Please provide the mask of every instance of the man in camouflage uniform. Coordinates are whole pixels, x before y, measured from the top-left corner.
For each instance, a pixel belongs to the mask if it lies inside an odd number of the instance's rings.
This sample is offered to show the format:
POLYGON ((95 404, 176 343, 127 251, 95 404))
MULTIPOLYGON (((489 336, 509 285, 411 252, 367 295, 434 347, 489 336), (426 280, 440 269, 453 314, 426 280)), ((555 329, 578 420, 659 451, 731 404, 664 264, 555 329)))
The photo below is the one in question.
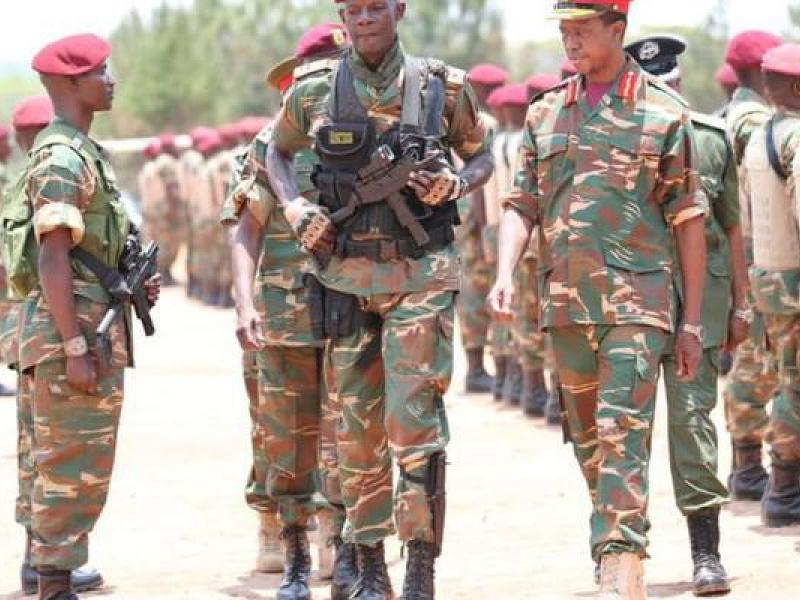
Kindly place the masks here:
POLYGON ((393 510, 401 540, 407 543, 408 557, 403 597, 425 599, 434 597, 434 564, 443 532, 445 447, 449 436, 443 401, 451 377, 454 297, 459 284, 459 261, 452 244, 457 214, 455 201, 484 184, 493 169, 476 100, 463 71, 407 56, 397 38, 397 25, 405 13, 405 1, 346 0, 340 3, 340 15, 354 43, 334 72, 311 76, 296 83, 287 95, 268 150, 269 179, 289 222, 304 245, 320 258, 319 281, 325 286, 323 320, 334 376, 334 386, 342 404, 342 419, 338 428, 339 466, 347 517, 345 539, 356 543, 360 574, 352 599, 393 597, 384 557, 384 539, 394 532, 392 497, 392 456, 401 470, 393 510), (321 160, 314 179, 323 209, 298 194, 291 159, 298 150, 312 146, 321 160), (453 150, 465 163, 457 174, 439 152, 453 150), (373 165, 353 179, 353 169, 373 165), (385 198, 389 184, 399 195, 385 198), (375 176, 374 196, 367 183, 375 176), (360 205, 366 194, 375 202, 360 205), (398 168, 403 176, 392 179, 398 168))
MULTIPOLYGON (((0 199, 2 199, 7 191, 11 182, 8 177, 6 170, 6 165, 11 153, 11 147, 9 143, 9 129, 0 123, 0 199)), ((14 304, 9 297, 6 281, 5 270, 1 261, 0 264, 0 322, 5 321, 14 308, 14 304)), ((16 390, 0 382, 0 396, 11 396, 16 394, 16 390)), ((0 353, 0 363, 11 364, 7 357, 0 353)))
POLYGON ((646 597, 641 559, 646 555, 647 537, 648 468, 658 369, 671 332, 676 330, 675 300, 671 274, 673 231, 681 260, 684 294, 675 349, 679 378, 692 381, 702 352, 700 314, 705 258, 701 201, 693 156, 693 132, 684 102, 671 89, 645 73, 623 50, 629 3, 618 0, 558 1, 555 10, 567 54, 580 72, 531 105, 519 156, 516 186, 507 199, 501 227, 502 240, 497 281, 490 297, 493 309, 508 313, 514 301, 513 269, 527 244, 533 224, 538 224, 542 239, 541 323, 552 337, 569 434, 592 498, 591 555, 601 563, 601 598, 639 599, 646 597))
MULTIPOLYGON (((211 262, 207 266, 213 291, 208 304, 224 308, 232 307, 234 303, 232 295, 233 276, 231 268, 231 248, 226 237, 226 231, 211 220, 207 240, 211 262)), ((212 187, 210 214, 213 220, 217 219, 227 196, 230 175, 234 165, 234 150, 238 144, 239 138, 238 126, 233 122, 216 128, 221 141, 219 150, 208 162, 212 187)))
MULTIPOLYGON (((748 339, 738 346, 724 396, 727 425, 733 444, 733 469, 727 484, 734 499, 759 501, 767 483, 767 474, 762 464, 762 445, 769 421, 767 405, 777 391, 778 375, 766 345, 766 331, 762 316, 755 311, 748 339)), ((726 60, 736 72, 740 83, 727 107, 726 126, 736 157, 737 165, 741 165, 751 133, 769 119, 771 111, 763 97, 764 87, 761 65, 762 54, 781 43, 777 37, 765 32, 751 31, 739 34, 730 41, 726 53, 726 60)), ((741 215, 748 265, 752 264, 752 249, 751 206, 741 201, 741 215)))
MULTIPOLYGON (((100 365, 94 334, 112 298, 100 283, 99 274, 116 268, 131 226, 117 191, 113 170, 104 151, 87 135, 95 112, 110 110, 115 82, 107 71, 108 43, 92 34, 62 39, 41 49, 32 62, 54 104, 56 119, 36 137, 26 182, 26 194, 33 207, 32 230, 38 245, 38 281, 27 295, 20 319, 19 344, 20 394, 29 394, 33 416, 32 454, 35 467, 31 508, 31 565, 39 572, 39 597, 43 600, 68 600, 76 598, 71 588, 71 571, 87 562, 88 536, 102 510, 108 492, 123 396, 124 367, 132 365, 128 312, 111 325, 109 363, 100 365), (75 247, 85 254, 80 260, 75 247)), ((158 298, 158 276, 147 283, 147 294, 152 303, 158 298)), ((36 265, 37 257, 26 251, 27 260, 36 265)))
MULTIPOLYGON (((679 509, 687 517, 694 565, 694 594, 700 596, 726 593, 731 590, 719 554, 719 510, 728 500, 728 491, 717 476, 718 450, 716 429, 711 414, 717 403, 717 384, 720 372, 720 357, 723 349, 734 349, 748 334, 747 274, 740 220, 739 190, 735 158, 721 119, 693 112, 691 116, 695 132, 701 188, 709 204, 705 225, 707 261, 701 320, 704 326, 703 355, 694 382, 683 382, 678 377, 674 353, 668 350, 663 361, 668 410, 670 462, 675 496, 679 509)), ((681 71, 676 58, 687 49, 683 39, 669 36, 651 36, 628 46, 627 51, 648 71, 680 93, 681 71)), ((680 297, 682 288, 680 269, 675 269, 673 280, 680 297)))
MULTIPOLYGON (((489 334, 491 317, 486 304, 486 298, 492 283, 493 271, 484 250, 482 239, 482 231, 486 224, 486 201, 484 189, 482 188, 459 200, 458 205, 461 224, 456 230, 456 246, 461 257, 463 270, 462 284, 456 305, 458 319, 462 342, 467 358, 467 370, 465 386, 466 393, 483 393, 492 391, 494 380, 484 369, 484 356, 489 334)), ((498 122, 489 112, 487 100, 493 91, 506 83, 508 75, 505 70, 495 64, 479 64, 468 72, 467 77, 477 97, 487 134, 492 137, 497 133, 498 122)), ((506 366, 501 365, 496 369, 502 377, 506 366)), ((497 357, 496 362, 503 362, 503 357, 497 357)))
POLYGON ((769 528, 800 524, 800 215, 800 92, 800 44, 787 44, 766 52, 763 59, 767 95, 775 109, 775 115, 752 133, 743 160, 744 197, 751 210, 753 245, 753 265, 750 272, 753 294, 758 309, 765 317, 770 349, 779 369, 779 394, 775 399, 766 438, 771 445, 772 471, 762 502, 762 519, 769 528))

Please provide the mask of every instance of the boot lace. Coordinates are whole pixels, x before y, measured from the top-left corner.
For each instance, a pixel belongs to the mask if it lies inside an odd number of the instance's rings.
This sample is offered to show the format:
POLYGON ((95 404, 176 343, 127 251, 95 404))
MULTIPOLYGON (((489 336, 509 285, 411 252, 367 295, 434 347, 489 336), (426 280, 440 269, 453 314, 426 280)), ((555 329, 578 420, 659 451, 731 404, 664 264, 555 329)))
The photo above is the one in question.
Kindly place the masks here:
POLYGON ((424 600, 433 598, 434 560, 434 549, 431 543, 415 540, 408 543, 408 556, 407 567, 403 590, 403 600, 424 600))
POLYGON ((292 526, 287 528, 282 532, 281 537, 285 543, 286 553, 286 567, 285 576, 288 581, 296 581, 303 580, 309 567, 309 557, 304 537, 305 535, 305 528, 301 526, 292 526))

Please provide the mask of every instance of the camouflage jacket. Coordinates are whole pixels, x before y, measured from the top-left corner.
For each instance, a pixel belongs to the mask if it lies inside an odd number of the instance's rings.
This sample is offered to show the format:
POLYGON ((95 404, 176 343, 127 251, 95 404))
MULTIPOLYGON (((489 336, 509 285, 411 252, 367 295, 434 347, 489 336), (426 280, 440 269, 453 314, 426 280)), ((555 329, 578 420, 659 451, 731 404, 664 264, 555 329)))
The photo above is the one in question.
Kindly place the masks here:
MULTIPOLYGON (((380 263, 364 258, 333 258, 325 270, 320 273, 320 279, 325 286, 344 292, 364 296, 386 293, 403 293, 428 290, 458 290, 460 262, 452 245, 444 249, 431 252, 419 259, 403 259, 380 263)), ((296 80, 287 93, 283 109, 276 120, 272 141, 285 151, 295 151, 313 146, 316 132, 327 120, 333 73, 329 68, 318 73, 312 72, 296 80)), ((400 121, 401 116, 404 51, 398 43, 376 71, 371 71, 353 49, 345 57, 353 70, 356 93, 368 112, 379 135, 400 121)), ((462 70, 447 67, 447 94, 444 116, 445 143, 465 161, 488 149, 485 129, 478 112, 476 98, 462 70)))
POLYGON ((683 100, 629 59, 614 84, 593 109, 586 103, 581 76, 569 78, 530 107, 517 165, 515 187, 503 203, 539 225, 543 239, 540 259, 541 323, 544 328, 575 324, 648 325, 670 331, 674 329, 674 293, 672 283, 672 245, 670 227, 705 213, 698 190, 692 127, 683 100))
MULTIPOLYGON (((0 211, 5 204, 6 200, 6 195, 12 193, 15 187, 17 182, 12 182, 8 176, 8 171, 7 167, 4 163, 0 162, 0 211)), ((0 277, 0 302, 4 302, 10 300, 9 290, 5 276, 0 277)), ((3 266, 2 256, 0 256, 0 267, 3 266)))
MULTIPOLYGON (((270 124, 260 132, 249 147, 235 157, 227 196, 220 215, 220 221, 225 225, 236 224, 243 210, 249 210, 264 229, 254 293, 255 305, 264 322, 263 334, 269 346, 305 346, 318 344, 311 334, 310 318, 303 281, 303 275, 313 272, 313 260, 299 243, 278 205, 267 178, 265 160, 272 128, 270 124)), ((295 171, 300 191, 312 199, 316 195, 310 180, 310 172, 315 161, 315 155, 306 149, 295 154, 295 171)))
MULTIPOLYGON (((705 282, 701 318, 704 328, 704 348, 712 348, 722 346, 727 339, 729 315, 732 299, 731 274, 731 255, 726 230, 740 224, 739 186, 734 153, 725 133, 725 124, 721 119, 692 112, 692 121, 698 153, 698 168, 702 195, 707 204, 705 231, 707 251, 707 270, 705 282)), ((682 297, 682 279, 676 254, 674 282, 682 297)))
MULTIPOLYGON (((69 230, 74 245, 81 247, 109 266, 117 267, 129 228, 129 219, 120 200, 113 169, 104 150, 91 139, 62 119, 57 118, 37 136, 28 170, 26 193, 33 206, 33 230, 38 242, 44 234, 63 228, 69 230)), ((40 286, 36 286, 25 300, 20 317, 19 353, 21 370, 46 361, 64 358, 62 340, 40 286)), ((73 286, 78 323, 90 346, 94 345, 95 331, 108 307, 111 298, 92 273, 76 260, 72 259, 73 286)), ((117 367, 132 366, 129 313, 111 326, 111 365, 117 367)))

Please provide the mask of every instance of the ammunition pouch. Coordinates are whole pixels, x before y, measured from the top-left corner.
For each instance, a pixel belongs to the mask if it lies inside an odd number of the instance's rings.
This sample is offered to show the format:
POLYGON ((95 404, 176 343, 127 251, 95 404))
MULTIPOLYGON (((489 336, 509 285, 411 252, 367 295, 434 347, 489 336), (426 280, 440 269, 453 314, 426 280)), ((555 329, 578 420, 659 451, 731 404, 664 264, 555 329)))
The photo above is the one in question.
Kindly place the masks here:
POLYGON ((443 544, 446 509, 446 453, 442 451, 429 456, 424 477, 418 477, 407 472, 401 467, 401 477, 406 480, 424 486, 431 513, 435 552, 436 557, 440 556, 443 544))
POLYGON ((335 340, 353 335, 363 328, 373 328, 380 327, 381 321, 378 315, 364 311, 359 304, 357 296, 340 292, 324 287, 314 275, 306 274, 303 279, 306 289, 307 301, 311 315, 312 336, 318 340, 335 340))

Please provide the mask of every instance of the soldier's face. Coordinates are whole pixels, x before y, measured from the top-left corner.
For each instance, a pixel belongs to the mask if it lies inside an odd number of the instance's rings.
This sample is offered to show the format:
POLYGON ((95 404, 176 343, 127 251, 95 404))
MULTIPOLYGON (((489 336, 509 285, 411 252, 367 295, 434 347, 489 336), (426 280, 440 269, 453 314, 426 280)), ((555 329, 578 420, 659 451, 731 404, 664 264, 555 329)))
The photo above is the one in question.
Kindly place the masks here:
POLYGON ((0 162, 5 163, 8 159, 10 155, 11 151, 9 140, 7 135, 2 135, 4 136, 0 136, 0 162))
POLYGON ((81 102, 90 109, 96 112, 100 112, 110 110, 113 104, 115 81, 108 68, 105 63, 96 69, 74 79, 78 96, 81 102))
POLYGON ((340 16, 352 40, 354 46, 360 55, 369 60, 378 61, 387 53, 394 43, 398 22, 403 18, 405 10, 405 3, 397 0, 347 0, 345 7, 340 10, 340 16))
POLYGON ((800 79, 780 74, 764 73, 764 79, 767 97, 770 103, 774 106, 791 110, 800 110, 800 79))
POLYGON ((620 21, 607 25, 599 18, 592 18, 572 21, 561 21, 560 28, 562 42, 567 56, 579 73, 586 75, 603 68, 608 64, 621 45, 624 36, 625 24, 620 21))

